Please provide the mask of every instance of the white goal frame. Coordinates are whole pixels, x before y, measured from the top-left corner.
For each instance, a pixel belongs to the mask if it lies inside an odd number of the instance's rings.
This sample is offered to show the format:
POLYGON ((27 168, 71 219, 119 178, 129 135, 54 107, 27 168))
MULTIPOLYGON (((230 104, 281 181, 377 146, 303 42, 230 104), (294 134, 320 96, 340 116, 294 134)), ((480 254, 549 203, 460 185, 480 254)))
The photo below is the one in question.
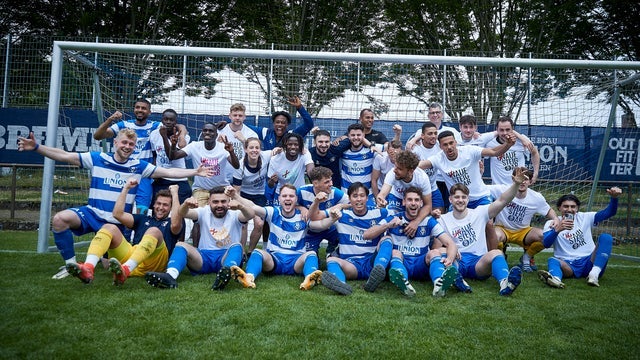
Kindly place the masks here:
MULTIPOLYGON (((409 55, 361 53, 317 52, 249 49, 164 46, 102 43, 55 41, 53 45, 49 101, 47 120, 47 136, 44 144, 55 148, 56 144, 61 92, 63 60, 64 51, 80 51, 122 53, 149 53, 171 55, 233 57, 268 59, 313 60, 381 63, 421 64, 451 66, 504 66, 526 68, 562 68, 585 69, 640 70, 640 62, 636 61, 563 60, 553 59, 509 58, 409 55)), ((49 251, 49 241, 53 180, 56 162, 45 157, 39 223, 38 245, 37 252, 42 253, 49 251)), ((615 119, 615 105, 612 115, 615 119)))

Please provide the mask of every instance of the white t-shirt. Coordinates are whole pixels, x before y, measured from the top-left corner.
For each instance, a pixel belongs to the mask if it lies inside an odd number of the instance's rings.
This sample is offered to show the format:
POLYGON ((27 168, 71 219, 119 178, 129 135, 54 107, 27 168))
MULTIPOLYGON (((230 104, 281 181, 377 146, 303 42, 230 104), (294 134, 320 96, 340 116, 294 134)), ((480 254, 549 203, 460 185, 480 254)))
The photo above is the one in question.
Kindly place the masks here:
POLYGON ((391 186, 391 190, 387 198, 388 203, 387 208, 396 211, 403 211, 404 209, 402 203, 406 189, 412 186, 419 188, 422 191, 423 195, 427 195, 438 188, 432 189, 431 182, 427 174, 419 169, 416 169, 413 174, 413 178, 410 182, 406 182, 403 180, 397 180, 395 174, 392 170, 387 174, 383 182, 391 186))
MULTIPOLYGON (((508 149, 503 155, 496 157, 491 157, 490 162, 491 178, 493 184, 512 184, 512 178, 513 170, 517 167, 526 165, 525 154, 529 154, 529 150, 523 146, 522 142, 518 138, 515 144, 508 149)), ((497 138, 495 138, 486 144, 486 148, 492 148, 501 145, 497 140, 497 138)))
MULTIPOLYGON (((560 259, 568 261, 590 256, 596 247, 593 239, 591 230, 594 225, 595 217, 596 212, 577 212, 574 217, 574 227, 570 230, 564 230, 559 233, 553 245, 554 251, 554 256, 560 259)), ((551 229, 552 220, 548 220, 543 228, 545 232, 551 229)))
POLYGON ((265 186, 272 150, 267 150, 265 151, 261 151, 260 155, 261 163, 261 167, 255 172, 253 172, 247 168, 244 159, 240 162, 240 166, 238 169, 234 169, 233 184, 241 187, 241 192, 250 195, 265 195, 265 186))
POLYGON ((275 190, 276 196, 278 195, 282 185, 289 183, 293 185, 297 188, 299 188, 305 185, 305 177, 306 166, 313 163, 309 150, 303 154, 299 154, 295 160, 291 161, 286 158, 285 151, 272 157, 270 161, 267 176, 270 177, 274 174, 278 174, 278 182, 275 190))
POLYGON ((389 172, 393 170, 394 165, 391 161, 387 152, 385 152, 375 157, 373 163, 373 170, 377 170, 381 173, 377 180, 378 189, 381 189, 384 182, 385 177, 389 172))
MULTIPOLYGON (((441 126, 437 131, 438 136, 441 132, 446 131, 451 131, 454 135, 454 137, 457 143, 461 143, 462 142, 462 138, 460 132, 456 129, 452 127, 441 125, 441 126)), ((434 175, 435 175, 435 180, 433 181, 445 181, 442 175, 436 171, 434 175)), ((416 136, 420 138, 422 134, 422 130, 421 128, 416 131, 416 132, 412 138, 416 136)), ((440 149, 439 144, 440 143, 436 141, 436 143, 435 148, 436 148, 440 149)), ((432 174, 427 173, 431 178, 432 174)), ((421 160, 423 160, 422 157, 421 160)))
POLYGON ((198 223, 200 227, 200 240, 197 248, 204 250, 216 250, 227 249, 233 244, 240 243, 243 224, 239 221, 240 210, 228 210, 226 215, 222 218, 215 217, 209 205, 195 209, 198 213, 198 223), (223 228, 229 234, 222 239, 215 239, 215 232, 223 232, 223 228))
MULTIPOLYGON (((231 124, 227 124, 223 129, 218 131, 219 135, 225 135, 228 141, 233 144, 234 150, 238 160, 242 160, 244 156, 244 142, 237 139, 234 135, 235 132, 231 129, 231 124)), ((240 131, 246 140, 251 137, 258 138, 258 134, 252 130, 247 126, 243 125, 240 131)))
POLYGON ((489 132, 481 134, 480 135, 477 139, 473 138, 469 140, 460 139, 462 141, 458 142, 458 146, 463 146, 472 145, 482 147, 487 147, 487 142, 488 144, 491 140, 495 139, 495 132, 489 132))
MULTIPOLYGON (((518 230, 530 227, 532 219, 535 214, 546 216, 550 209, 548 204, 542 194, 531 189, 527 189, 525 197, 521 199, 516 196, 496 217, 495 224, 510 230, 518 230)), ((509 185, 490 185, 489 188, 492 196, 495 200, 511 186, 509 185)))
MULTIPOLYGON (((418 156, 420 160, 426 160, 430 157, 442 152, 436 143, 432 148, 427 148, 421 144, 417 144, 411 151, 418 156)), ((434 168, 428 168, 423 171, 428 175, 430 180, 432 184, 431 185, 432 189, 437 189, 436 181, 438 180, 442 181, 442 176, 438 174, 438 171, 434 168)))
MULTIPOLYGON (((162 137, 160 134, 159 129, 155 129, 149 136, 149 142, 150 142, 152 151, 156 153, 156 166, 168 169, 175 168, 186 168, 185 158, 176 159, 170 161, 166 154, 162 137)), ((183 181, 187 180, 186 176, 185 178, 171 178, 172 181, 183 181)), ((189 144, 190 140, 190 135, 186 133, 185 137, 186 143, 189 144)), ((171 141, 169 137, 169 144, 171 144, 171 141)), ((178 150, 181 147, 177 146, 178 150)))
POLYGON ((193 189, 197 189, 210 190, 217 186, 225 186, 230 185, 233 173, 233 168, 228 160, 229 152, 226 151, 223 144, 218 141, 212 150, 205 149, 204 141, 190 142, 183 150, 192 161, 195 168, 199 167, 202 164, 213 169, 213 176, 209 178, 198 176, 194 176, 193 189))
POLYGON ((453 212, 449 212, 443 215, 439 218, 439 222, 452 237, 458 247, 460 253, 470 253, 477 256, 482 256, 488 252, 485 228, 489 220, 489 215, 488 210, 490 205, 481 205, 474 209, 467 209, 467 215, 462 219, 456 219, 453 212))
POLYGON ((489 189, 484 183, 480 171, 479 162, 482 158, 482 148, 474 146, 464 146, 457 148, 458 154, 457 158, 452 161, 448 160, 444 152, 442 152, 428 159, 432 164, 442 175, 446 184, 449 189, 456 183, 461 183, 467 186, 470 192, 468 200, 473 201, 490 195, 489 189))

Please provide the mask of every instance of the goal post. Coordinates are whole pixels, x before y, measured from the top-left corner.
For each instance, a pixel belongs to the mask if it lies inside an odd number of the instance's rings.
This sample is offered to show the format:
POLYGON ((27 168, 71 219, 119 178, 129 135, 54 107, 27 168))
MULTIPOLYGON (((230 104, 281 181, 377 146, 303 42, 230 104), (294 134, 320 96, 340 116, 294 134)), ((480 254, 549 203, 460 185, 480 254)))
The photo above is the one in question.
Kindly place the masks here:
MULTIPOLYGON (((92 103, 102 105, 93 110, 100 120, 106 111, 130 110, 135 96, 150 98, 154 115, 171 106, 179 112, 179 121, 185 124, 194 139, 205 121, 224 119, 230 104, 241 101, 247 105, 247 122, 268 127, 270 113, 287 107, 285 96, 299 94, 319 126, 331 130, 332 135, 343 134, 347 124, 356 120, 360 109, 370 106, 378 117, 375 127, 392 136, 390 129, 395 122, 403 125, 403 141, 427 120, 426 111, 430 102, 443 100, 447 115, 444 121, 454 125, 462 114, 473 114, 479 119, 481 130, 492 129, 493 120, 500 114, 509 114, 516 122, 517 130, 529 136, 539 148, 545 166, 538 190, 552 203, 559 193, 572 191, 585 200, 597 191, 598 179, 591 171, 591 163, 598 162, 602 171, 604 159, 596 155, 609 144, 608 133, 614 127, 614 135, 637 137, 637 132, 617 127, 618 120, 609 123, 607 116, 612 110, 608 100, 618 84, 615 77, 606 75, 616 73, 623 80, 640 71, 640 62, 464 56, 451 51, 444 55, 309 51, 265 49, 165 46, 85 42, 55 41, 53 47, 45 145, 63 147, 58 129, 65 116, 65 109, 93 109, 92 103)), ((38 241, 38 252, 50 251, 50 225, 55 162, 47 159, 44 167, 38 241)), ((638 110, 638 104, 629 101, 631 110, 638 110)), ((639 173, 619 179, 636 179, 639 173)), ((623 164, 614 171, 627 171, 623 164)), ((638 236, 636 229, 630 236, 638 236)), ((632 86, 639 87, 634 79, 632 86)))

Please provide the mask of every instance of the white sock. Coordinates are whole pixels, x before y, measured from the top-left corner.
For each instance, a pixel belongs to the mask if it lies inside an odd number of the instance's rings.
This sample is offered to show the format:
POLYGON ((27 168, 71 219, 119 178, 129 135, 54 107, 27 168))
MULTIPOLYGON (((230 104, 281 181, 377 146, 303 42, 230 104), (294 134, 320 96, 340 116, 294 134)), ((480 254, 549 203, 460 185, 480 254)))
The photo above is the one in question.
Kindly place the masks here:
POLYGON ((523 264, 530 264, 531 257, 530 256, 527 252, 524 252, 523 256, 522 257, 523 264))
POLYGON ((589 274, 589 276, 592 276, 598 278, 602 270, 601 268, 597 266, 593 266, 589 274))
POLYGON ((130 271, 133 271, 138 265, 139 264, 135 261, 131 259, 129 259, 122 265, 128 267, 130 271))
POLYGON ((74 263, 78 262, 77 261, 75 256, 73 256, 73 257, 66 260, 65 259, 65 264, 74 263))
POLYGON ((100 260, 100 259, 101 258, 96 255, 94 255, 88 254, 85 260, 85 263, 91 264, 95 267, 100 260))
POLYGON ((179 273, 177 269, 173 268, 168 268, 166 272, 172 277, 175 279, 177 279, 179 275, 179 273))
POLYGON ((499 281, 500 288, 501 290, 507 287, 508 285, 508 278, 505 278, 499 281))

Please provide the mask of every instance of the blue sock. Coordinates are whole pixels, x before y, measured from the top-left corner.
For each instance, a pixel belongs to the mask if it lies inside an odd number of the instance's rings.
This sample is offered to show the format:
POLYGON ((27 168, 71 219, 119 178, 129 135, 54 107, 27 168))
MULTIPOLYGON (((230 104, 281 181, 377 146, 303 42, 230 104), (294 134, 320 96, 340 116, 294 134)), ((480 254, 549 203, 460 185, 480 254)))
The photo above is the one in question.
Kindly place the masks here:
POLYGON ((305 277, 318 269, 319 264, 318 260, 318 256, 314 253, 312 253, 307 256, 305 260, 303 270, 303 274, 305 277))
POLYGON ((560 279, 560 281, 563 277, 563 276, 561 268, 561 264, 559 260, 556 258, 552 257, 548 259, 548 269, 550 274, 560 279))
POLYGON ((379 249, 374 261, 374 266, 380 264, 386 269, 390 261, 392 253, 393 245, 391 239, 388 238, 380 242, 379 249))
POLYGON ((75 255, 74 242, 72 231, 68 229, 60 232, 53 232, 54 239, 56 246, 58 249, 60 254, 64 260, 72 259, 75 255))
POLYGON ((225 267, 238 266, 242 260, 242 256, 243 252, 242 246, 239 244, 233 244, 227 251, 225 259, 222 265, 225 267))
POLYGON ((334 274, 340 281, 345 282, 346 282, 346 277, 338 262, 332 261, 327 261, 327 271, 334 274))
POLYGON ((408 279, 408 272, 405 266, 404 265, 403 260, 398 257, 392 257, 391 261, 390 262, 390 268, 393 269, 398 269, 403 275, 405 279, 408 279))
POLYGON ((594 260, 594 266, 597 266, 602 269, 601 275, 607 265, 608 260, 612 250, 613 240, 612 235, 604 233, 599 236, 598 240, 597 251, 596 256, 594 260))
POLYGON ((493 260, 491 265, 492 267, 492 274, 499 282, 504 279, 508 277, 509 272, 508 265, 504 256, 502 255, 497 255, 493 260))
POLYGON ((184 247, 180 246, 176 246, 173 251, 168 262, 167 266, 167 270, 171 268, 178 270, 178 275, 186 267, 187 261, 187 251, 184 247))
POLYGON ((247 262, 245 272, 253 274, 256 279, 262 271, 263 261, 263 256, 261 252, 257 250, 253 250, 247 262))
POLYGON ((441 262, 442 256, 432 257, 429 267, 429 274, 431 278, 432 282, 441 277, 443 273, 445 269, 445 265, 441 262))

